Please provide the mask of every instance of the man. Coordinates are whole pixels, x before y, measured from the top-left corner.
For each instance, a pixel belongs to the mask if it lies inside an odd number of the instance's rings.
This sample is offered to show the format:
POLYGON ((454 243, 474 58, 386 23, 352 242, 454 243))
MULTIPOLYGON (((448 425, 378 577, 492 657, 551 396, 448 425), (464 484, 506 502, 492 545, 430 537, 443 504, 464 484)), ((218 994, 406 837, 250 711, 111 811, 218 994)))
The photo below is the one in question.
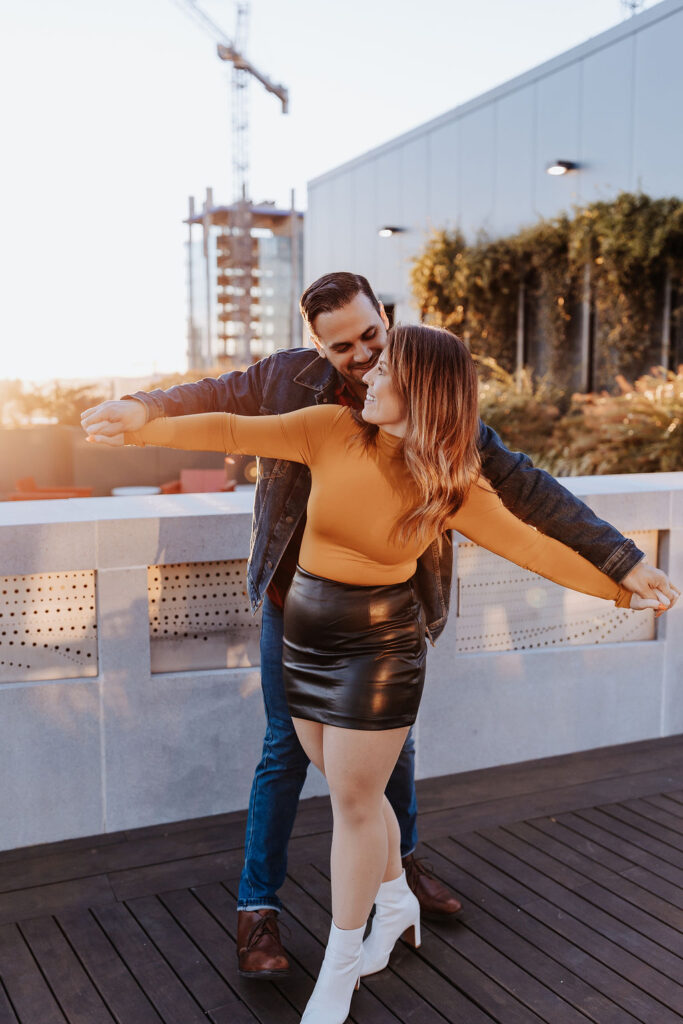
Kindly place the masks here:
MULTIPOLYGON (((267 724, 262 756, 253 780, 246 827, 245 860, 238 893, 238 953, 240 974, 254 978, 276 979, 287 973, 290 965, 279 938, 277 915, 282 905, 276 893, 285 880, 288 843, 308 765, 289 716, 282 680, 283 602, 295 568, 305 522, 305 509, 310 487, 310 472, 303 465, 261 458, 255 496, 253 542, 246 578, 253 610, 263 604, 261 643, 261 673, 267 724)), ((314 282, 302 295, 301 312, 317 352, 304 348, 277 352, 245 370, 161 391, 141 393, 88 409, 81 418, 86 431, 112 437, 140 428, 149 418, 220 410, 253 415, 285 412, 326 402, 362 407, 365 390, 362 377, 373 366, 386 343, 388 320, 366 279, 356 274, 332 273, 314 282)), ((676 595, 663 572, 644 563, 642 552, 544 472, 534 468, 526 456, 509 452, 490 428, 482 425, 480 439, 483 471, 512 512, 544 532, 570 545, 608 575, 644 597, 664 594, 663 603, 673 603, 676 595)), ((408 880, 419 899, 423 916, 450 919, 461 909, 458 900, 426 871, 414 854, 417 843, 417 807, 414 779, 414 741, 410 733, 386 791, 401 828, 401 852, 408 880)), ((433 641, 442 630, 447 619, 452 567, 452 546, 445 542, 441 554, 434 544, 421 558, 414 582, 426 611, 429 637, 433 641)))

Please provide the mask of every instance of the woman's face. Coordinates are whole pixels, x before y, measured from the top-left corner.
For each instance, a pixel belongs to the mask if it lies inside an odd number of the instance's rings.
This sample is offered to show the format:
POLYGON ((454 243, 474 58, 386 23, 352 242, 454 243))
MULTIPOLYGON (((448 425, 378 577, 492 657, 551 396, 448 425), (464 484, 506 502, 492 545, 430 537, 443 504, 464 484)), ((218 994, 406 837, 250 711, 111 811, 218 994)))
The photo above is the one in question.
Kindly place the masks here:
POLYGON ((376 424, 395 436, 404 437, 407 429, 407 408, 395 388, 387 361, 386 352, 382 352, 375 366, 362 377, 367 389, 362 415, 366 422, 376 424))

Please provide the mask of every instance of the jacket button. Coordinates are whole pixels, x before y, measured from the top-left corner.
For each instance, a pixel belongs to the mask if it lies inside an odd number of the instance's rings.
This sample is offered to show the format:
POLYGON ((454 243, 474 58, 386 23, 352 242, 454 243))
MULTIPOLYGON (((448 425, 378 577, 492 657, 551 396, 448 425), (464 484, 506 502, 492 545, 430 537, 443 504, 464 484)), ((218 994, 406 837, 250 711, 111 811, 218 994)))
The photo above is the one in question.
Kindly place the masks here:
POLYGON ((266 564, 267 566, 267 568, 272 569, 273 565, 272 561, 271 560, 267 560, 266 564))
POLYGON ((326 397, 322 400, 324 405, 325 404, 329 401, 328 400, 326 397))
POLYGON ((289 524, 293 523, 294 520, 292 516, 287 516, 285 520, 286 523, 289 524))

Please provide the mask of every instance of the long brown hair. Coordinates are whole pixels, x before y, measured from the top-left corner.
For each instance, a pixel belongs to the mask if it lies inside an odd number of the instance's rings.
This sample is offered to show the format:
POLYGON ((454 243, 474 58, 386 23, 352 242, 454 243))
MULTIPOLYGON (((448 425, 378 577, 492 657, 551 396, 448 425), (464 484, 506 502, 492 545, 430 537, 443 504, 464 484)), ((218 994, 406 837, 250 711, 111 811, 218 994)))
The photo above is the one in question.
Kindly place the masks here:
MULTIPOLYGON (((407 410, 407 428, 403 443, 403 457, 417 489, 417 503, 396 525, 396 539, 403 544, 415 538, 426 543, 434 536, 442 534, 447 518, 457 510, 480 471, 478 397, 477 375, 473 359, 463 342, 448 330, 422 325, 397 325, 388 332, 387 359, 393 383, 407 410)), ((356 418, 361 427, 359 438, 367 448, 374 447, 379 428, 362 420, 359 413, 356 418)))

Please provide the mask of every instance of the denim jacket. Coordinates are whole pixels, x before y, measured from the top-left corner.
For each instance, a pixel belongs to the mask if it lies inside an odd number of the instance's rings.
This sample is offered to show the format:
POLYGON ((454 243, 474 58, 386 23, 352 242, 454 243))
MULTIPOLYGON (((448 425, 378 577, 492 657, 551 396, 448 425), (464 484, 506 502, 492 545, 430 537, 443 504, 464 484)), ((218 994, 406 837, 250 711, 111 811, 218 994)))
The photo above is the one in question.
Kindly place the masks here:
MULTIPOLYGON (((492 429, 481 423, 480 440, 482 471, 508 508, 521 519, 570 546, 618 583, 645 556, 635 545, 607 523, 597 518, 590 509, 547 473, 534 467, 527 455, 510 452, 492 429)), ((148 393, 139 392, 132 396, 145 404, 150 418, 208 412, 232 412, 245 415, 277 414, 319 404, 334 403, 339 377, 331 364, 308 348, 281 350, 240 371, 148 393)), ((254 613, 262 602, 276 568, 306 508, 310 487, 310 472, 306 466, 280 459, 259 458, 247 579, 249 597, 254 613)), ((428 633, 432 642, 441 634, 447 620, 453 568, 452 537, 446 533, 441 549, 436 541, 420 556, 414 582, 425 611, 428 633)))

